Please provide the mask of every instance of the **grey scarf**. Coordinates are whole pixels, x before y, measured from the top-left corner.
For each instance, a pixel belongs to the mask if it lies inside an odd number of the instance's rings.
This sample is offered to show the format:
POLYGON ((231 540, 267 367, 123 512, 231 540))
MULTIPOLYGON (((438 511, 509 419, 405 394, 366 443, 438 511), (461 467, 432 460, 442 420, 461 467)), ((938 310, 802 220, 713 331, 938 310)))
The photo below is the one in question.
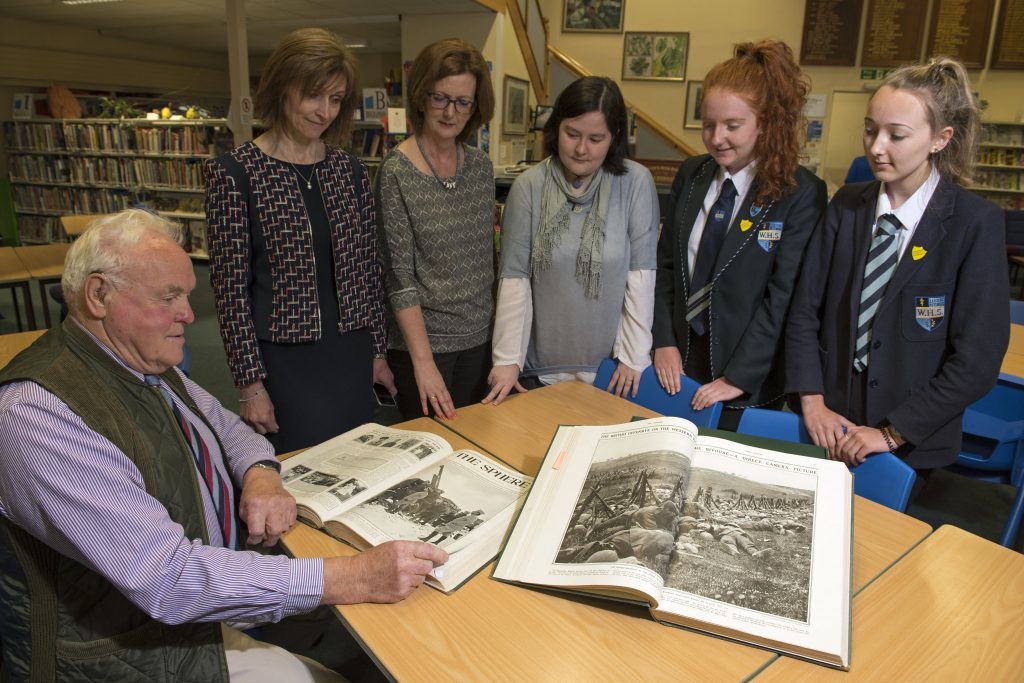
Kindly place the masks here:
POLYGON ((597 170, 586 192, 579 196, 573 196, 562 165, 554 154, 543 162, 547 166, 540 207, 540 226, 531 255, 531 271, 534 276, 551 266, 553 252, 569 229, 570 218, 569 213, 575 206, 590 203, 590 207, 584 220, 576 262, 576 280, 583 288, 587 298, 597 299, 599 295, 605 233, 605 224, 611 184, 611 175, 604 172, 603 167, 597 170))

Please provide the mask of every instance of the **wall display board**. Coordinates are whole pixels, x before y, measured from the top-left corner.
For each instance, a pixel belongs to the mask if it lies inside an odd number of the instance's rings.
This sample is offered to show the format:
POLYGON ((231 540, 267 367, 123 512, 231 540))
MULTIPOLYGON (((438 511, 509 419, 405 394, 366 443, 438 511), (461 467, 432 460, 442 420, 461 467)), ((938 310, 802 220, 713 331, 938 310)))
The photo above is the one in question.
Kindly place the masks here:
POLYGON ((969 68, 983 68, 988 50, 988 42, 995 3, 995 0, 935 0, 933 5, 928 37, 927 56, 951 56, 961 61, 969 68))
POLYGON ((897 66, 916 62, 920 59, 923 43, 928 0, 870 0, 865 31, 863 38, 861 66, 897 66))
POLYGON ((863 6, 863 0, 806 0, 800 57, 800 63, 804 65, 827 66, 854 66, 856 57, 857 40, 851 40, 851 36, 857 35, 863 6))
POLYGON ((1002 0, 996 30, 995 47, 990 67, 994 69, 1024 70, 1024 0, 1002 0))

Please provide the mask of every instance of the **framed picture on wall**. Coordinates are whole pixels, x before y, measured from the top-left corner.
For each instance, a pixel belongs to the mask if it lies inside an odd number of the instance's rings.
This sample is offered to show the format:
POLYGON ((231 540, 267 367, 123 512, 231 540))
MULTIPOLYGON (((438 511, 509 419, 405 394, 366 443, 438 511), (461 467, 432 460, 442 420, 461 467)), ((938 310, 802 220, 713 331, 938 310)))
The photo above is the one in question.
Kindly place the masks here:
POLYGON ((528 131, 530 120, 528 101, 528 93, 529 83, 525 80, 507 75, 504 76, 502 127, 502 135, 525 135, 528 131))
POLYGON ((623 80, 650 80, 685 81, 689 37, 689 33, 631 32, 625 32, 624 39, 622 76, 623 80))
POLYGON ((684 128, 689 129, 699 129, 702 127, 701 108, 703 81, 691 81, 687 82, 687 90, 684 117, 684 128))
POLYGON ((625 0, 563 0, 563 17, 562 32, 586 32, 619 33, 623 32, 623 21, 625 0))

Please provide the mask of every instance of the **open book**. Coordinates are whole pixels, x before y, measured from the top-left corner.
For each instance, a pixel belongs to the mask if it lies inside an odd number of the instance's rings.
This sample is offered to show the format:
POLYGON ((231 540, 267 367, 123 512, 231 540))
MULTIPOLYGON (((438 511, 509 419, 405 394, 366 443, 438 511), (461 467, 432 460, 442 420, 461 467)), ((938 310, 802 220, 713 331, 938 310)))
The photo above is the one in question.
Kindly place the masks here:
POLYGON ((766 450, 715 437, 699 436, 694 424, 678 418, 661 418, 605 427, 559 427, 493 574, 498 579, 645 603, 658 620, 777 650, 839 668, 849 668, 852 502, 852 478, 844 463, 766 450))
POLYGON ((442 437, 426 432, 416 432, 366 424, 314 447, 283 462, 282 476, 285 487, 296 499, 299 516, 362 551, 390 540, 421 540, 435 544, 449 553, 449 561, 432 572, 425 582, 447 593, 454 590, 498 554, 512 521, 533 479, 478 452, 467 450, 454 451, 442 437))

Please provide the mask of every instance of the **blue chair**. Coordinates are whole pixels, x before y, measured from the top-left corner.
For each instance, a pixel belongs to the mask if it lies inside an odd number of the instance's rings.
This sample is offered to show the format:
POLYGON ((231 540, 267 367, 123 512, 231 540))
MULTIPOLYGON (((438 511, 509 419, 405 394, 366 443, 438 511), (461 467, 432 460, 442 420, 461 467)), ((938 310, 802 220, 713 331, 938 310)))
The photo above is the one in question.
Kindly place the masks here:
POLYGON ((1024 513, 1024 387, 1017 381, 1000 378, 990 392, 967 408, 963 421, 963 442, 956 463, 948 468, 957 473, 990 483, 1011 485, 1018 488, 999 542, 1006 547, 1013 547, 1024 513))
MULTIPOLYGON (((869 457, 864 463, 851 469, 854 479, 854 493, 901 512, 905 510, 916 476, 915 471, 903 461, 891 453, 883 452, 869 457)), ((813 443, 799 416, 793 413, 753 408, 747 408, 742 415, 737 429, 738 433, 774 438, 790 442, 813 443)))
POLYGON ((849 469, 854 476, 854 492, 858 495, 901 512, 905 511, 917 475, 915 471, 900 458, 889 452, 881 452, 869 456, 862 464, 849 469))
MULTIPOLYGON (((685 376, 681 378, 681 389, 676 395, 669 395, 659 383, 652 365, 642 373, 636 397, 626 396, 628 400, 665 415, 685 418, 700 427, 716 428, 718 424, 722 408, 721 403, 716 403, 709 407, 695 412, 690 405, 693 395, 701 384, 685 376)), ((613 359, 605 359, 600 365, 593 385, 602 390, 606 389, 618 363, 613 359)))
POLYGON ((1020 300, 1010 300, 1010 318, 1012 324, 1024 324, 1024 301, 1020 300))
POLYGON ((989 393, 968 407, 964 413, 963 426, 963 443, 954 470, 977 478, 1019 486, 1024 478, 1024 397, 1024 388, 1017 384, 1000 379, 989 393))
POLYGON ((790 442, 812 444, 813 442, 806 430, 800 417, 794 413, 756 408, 747 408, 741 416, 737 429, 738 433, 777 439, 790 442))

